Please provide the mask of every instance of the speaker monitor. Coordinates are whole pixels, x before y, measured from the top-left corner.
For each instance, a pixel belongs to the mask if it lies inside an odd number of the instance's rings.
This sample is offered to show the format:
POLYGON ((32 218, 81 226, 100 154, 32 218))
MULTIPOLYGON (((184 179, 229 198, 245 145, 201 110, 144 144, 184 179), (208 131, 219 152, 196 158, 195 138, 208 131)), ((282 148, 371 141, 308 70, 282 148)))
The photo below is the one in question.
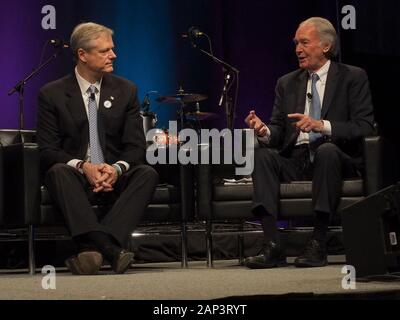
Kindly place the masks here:
POLYGON ((400 183, 386 188, 359 201, 343 209, 341 213, 343 232, 343 239, 346 256, 346 263, 355 267, 357 277, 388 274, 400 271, 400 183))

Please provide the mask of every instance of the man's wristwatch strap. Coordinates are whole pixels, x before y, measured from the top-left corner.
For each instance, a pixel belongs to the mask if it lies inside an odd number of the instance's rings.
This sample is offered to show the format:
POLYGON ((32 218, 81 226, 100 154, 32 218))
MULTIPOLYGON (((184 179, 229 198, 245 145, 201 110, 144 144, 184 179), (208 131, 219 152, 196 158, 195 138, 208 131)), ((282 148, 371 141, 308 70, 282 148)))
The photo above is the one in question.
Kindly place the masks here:
POLYGON ((76 167, 81 174, 83 174, 83 166, 86 161, 82 160, 83 161, 79 161, 76 166, 76 167))

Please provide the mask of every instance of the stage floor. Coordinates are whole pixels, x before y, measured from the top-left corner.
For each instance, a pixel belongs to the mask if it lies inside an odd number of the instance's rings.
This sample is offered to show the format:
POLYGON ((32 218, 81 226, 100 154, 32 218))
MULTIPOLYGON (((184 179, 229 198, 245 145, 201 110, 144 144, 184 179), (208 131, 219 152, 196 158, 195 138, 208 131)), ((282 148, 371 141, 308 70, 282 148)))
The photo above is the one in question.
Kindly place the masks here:
POLYGON ((23 299, 36 300, 40 299, 49 300, 152 300, 193 300, 224 299, 235 298, 249 300, 292 298, 298 299, 331 298, 345 299, 350 298, 400 298, 400 281, 386 281, 356 282, 356 289, 350 289, 346 290, 342 288, 342 280, 345 275, 341 271, 344 264, 344 256, 329 256, 330 265, 322 268, 302 269, 295 268, 292 263, 293 259, 288 258, 288 267, 263 270, 251 270, 239 265, 237 260, 223 260, 215 261, 215 268, 207 268, 205 261, 189 262, 189 269, 180 269, 180 263, 166 263, 134 264, 126 274, 116 275, 106 268, 102 270, 100 275, 92 276, 73 276, 64 268, 56 268, 56 290, 43 290, 42 285, 43 276, 40 271, 34 276, 15 271, 0 270, 0 299, 5 300, 23 299))

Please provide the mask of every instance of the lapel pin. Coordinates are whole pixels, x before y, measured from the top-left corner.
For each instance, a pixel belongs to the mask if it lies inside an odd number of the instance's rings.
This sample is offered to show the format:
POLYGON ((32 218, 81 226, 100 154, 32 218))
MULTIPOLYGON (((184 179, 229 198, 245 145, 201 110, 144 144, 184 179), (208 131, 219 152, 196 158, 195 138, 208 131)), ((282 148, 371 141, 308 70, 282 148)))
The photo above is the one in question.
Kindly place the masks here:
POLYGON ((112 96, 109 98, 112 100, 114 100, 114 97, 112 96))
POLYGON ((104 103, 104 107, 107 108, 107 109, 112 107, 112 103, 110 101, 106 100, 104 103))

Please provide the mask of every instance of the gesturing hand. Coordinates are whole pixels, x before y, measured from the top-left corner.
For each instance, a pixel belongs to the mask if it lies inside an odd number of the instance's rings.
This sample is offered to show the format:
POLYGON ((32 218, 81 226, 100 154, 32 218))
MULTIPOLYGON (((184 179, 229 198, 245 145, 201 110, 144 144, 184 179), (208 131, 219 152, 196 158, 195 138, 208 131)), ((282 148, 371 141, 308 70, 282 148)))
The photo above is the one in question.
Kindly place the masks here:
POLYGON ((317 120, 307 115, 299 113, 294 113, 292 114, 288 114, 288 117, 297 120, 296 122, 292 123, 292 125, 303 132, 307 132, 308 133, 312 131, 315 132, 320 132, 324 129, 324 124, 322 120, 317 120))
POLYGON ((245 122, 249 127, 250 129, 254 129, 256 135, 261 136, 261 137, 266 135, 268 131, 267 132, 267 127, 256 114, 254 110, 251 110, 248 116, 246 117, 245 122))

